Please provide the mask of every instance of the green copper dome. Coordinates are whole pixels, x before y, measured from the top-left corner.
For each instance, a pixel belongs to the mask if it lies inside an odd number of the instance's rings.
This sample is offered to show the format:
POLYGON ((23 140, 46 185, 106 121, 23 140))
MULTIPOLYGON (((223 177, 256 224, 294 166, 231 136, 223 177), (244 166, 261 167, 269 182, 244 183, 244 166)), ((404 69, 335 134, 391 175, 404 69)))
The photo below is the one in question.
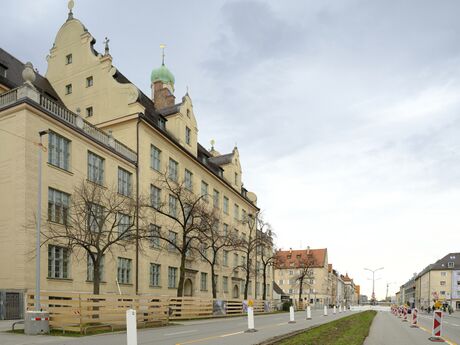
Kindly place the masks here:
POLYGON ((175 80, 174 76, 164 64, 159 68, 155 69, 154 69, 151 74, 151 82, 159 81, 159 80, 166 84, 170 84, 174 86, 175 80))

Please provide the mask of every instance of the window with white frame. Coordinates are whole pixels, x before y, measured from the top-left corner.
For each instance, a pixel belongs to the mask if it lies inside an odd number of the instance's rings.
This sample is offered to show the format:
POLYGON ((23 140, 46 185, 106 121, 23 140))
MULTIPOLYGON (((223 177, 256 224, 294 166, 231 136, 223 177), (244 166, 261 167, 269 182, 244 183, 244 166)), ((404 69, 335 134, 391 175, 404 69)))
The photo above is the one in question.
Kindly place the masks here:
POLYGON ((440 273, 442 277, 445 277, 447 274, 447 272, 443 271, 440 273))
POLYGON ((200 283, 201 281, 200 287, 201 291, 207 291, 207 278, 208 274, 204 272, 201 272, 201 278, 200 283))
POLYGON ((454 268, 454 262, 448 262, 448 268, 454 268))
POLYGON ((191 132, 190 128, 186 126, 185 129, 185 141, 187 145, 191 145, 191 132))
POLYGON ((153 145, 151 145, 151 167, 156 170, 159 171, 161 170, 161 150, 155 146, 153 145))
POLYGON ((53 132, 49 132, 48 155, 48 163, 58 167, 65 170, 69 170, 70 145, 70 140, 69 140, 58 134, 53 132))
POLYGON ((161 206, 161 189, 153 185, 151 185, 151 206, 155 208, 160 208, 161 206))
POLYGON ((169 215, 171 215, 173 217, 177 217, 177 198, 173 195, 170 194, 169 197, 169 215))
POLYGON ((213 191, 213 207, 218 208, 219 208, 219 203, 220 195, 219 190, 218 192, 215 188, 213 191))
POLYGON ((118 257, 118 264, 117 273, 118 283, 123 284, 130 284, 131 282, 131 272, 132 260, 127 258, 118 257))
POLYGON ((132 174, 126 170, 122 168, 118 167, 118 193, 119 193, 126 196, 130 196, 131 194, 132 183, 131 182, 132 178, 132 174))
POLYGON ((177 240, 177 233, 173 231, 169 231, 168 236, 169 242, 169 246, 168 246, 170 251, 172 251, 176 250, 177 240))
POLYGON ((90 151, 88 151, 88 180, 89 180, 98 184, 102 185, 104 182, 104 159, 96 154, 90 151))
POLYGON ((177 182, 178 178, 178 162, 177 162, 171 158, 169 160, 168 171, 168 175, 170 179, 177 182))
POLYGON ((52 245, 48 245, 48 278, 54 278, 65 279, 69 278, 69 252, 68 248, 52 245))
POLYGON ((177 267, 173 267, 169 266, 168 269, 168 288, 176 288, 177 284, 177 271, 178 271, 177 267))
POLYGON ((150 285, 156 287, 157 287, 161 286, 160 273, 161 267, 160 265, 155 263, 151 263, 150 266, 150 285))
POLYGON ((90 231, 94 232, 98 232, 102 230, 104 221, 104 210, 103 206, 93 203, 88 203, 87 208, 87 226, 90 231))
POLYGON ((201 181, 201 195, 204 201, 208 202, 208 185, 205 181, 201 181))
POLYGON ((223 198, 223 212, 226 214, 230 213, 229 212, 229 200, 225 195, 223 198))
POLYGON ((122 213, 118 213, 118 231, 119 235, 123 235, 124 234, 129 230, 132 225, 132 221, 131 216, 122 213))
POLYGON ((229 251, 225 250, 223 252, 223 266, 228 266, 228 252, 229 251))
POLYGON ((157 249, 160 248, 160 241, 161 227, 155 224, 150 224, 150 242, 152 247, 157 249))
POLYGON ((69 211, 70 195, 66 193, 56 190, 52 188, 48 188, 48 220, 57 223, 64 224, 68 224, 69 216, 69 211))
POLYGON ((193 187, 193 173, 191 172, 187 169, 185 169, 184 178, 185 184, 185 188, 186 188, 191 191, 192 191, 193 187))
MULTIPOLYGON (((88 253, 87 255, 87 281, 93 281, 94 279, 94 264, 92 259, 90 255, 88 253)), ((99 280, 103 282, 104 276, 103 274, 104 270, 104 266, 105 256, 101 256, 103 257, 100 259, 99 268, 99 280)))

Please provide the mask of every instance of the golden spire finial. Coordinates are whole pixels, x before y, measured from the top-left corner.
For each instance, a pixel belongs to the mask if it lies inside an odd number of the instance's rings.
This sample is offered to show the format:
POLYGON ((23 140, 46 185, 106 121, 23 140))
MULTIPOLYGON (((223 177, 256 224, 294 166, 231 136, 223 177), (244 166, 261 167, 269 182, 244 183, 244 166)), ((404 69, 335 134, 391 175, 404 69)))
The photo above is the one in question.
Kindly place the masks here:
POLYGON ((164 65, 165 55, 165 51, 166 45, 162 43, 161 45, 160 43, 160 49, 162 49, 162 65, 164 65))

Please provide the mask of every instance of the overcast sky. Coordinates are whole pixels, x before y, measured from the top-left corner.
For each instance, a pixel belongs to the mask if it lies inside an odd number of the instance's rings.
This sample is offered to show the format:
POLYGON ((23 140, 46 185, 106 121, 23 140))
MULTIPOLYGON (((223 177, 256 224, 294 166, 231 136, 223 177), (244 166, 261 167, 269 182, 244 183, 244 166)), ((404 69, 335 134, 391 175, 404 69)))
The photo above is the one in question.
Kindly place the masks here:
MULTIPOLYGON (((150 72, 161 63, 159 43, 167 43, 166 64, 176 77, 176 97, 180 100, 188 84, 199 126, 199 140, 206 148, 214 138, 217 150, 226 154, 237 143, 241 155, 244 185, 258 195, 259 205, 276 232, 278 248, 289 249, 328 247, 330 261, 340 273, 349 273, 369 296, 371 292, 370 273, 362 269, 385 267, 377 276, 376 293, 384 298, 386 283, 390 283, 391 294, 414 273, 450 252, 460 251, 460 54, 460 2, 455 0, 355 1, 351 0, 291 1, 161 1, 75 0, 74 12, 97 40, 96 49, 103 52, 103 38, 108 35, 114 65, 144 92, 150 96, 150 72)), ((46 71, 46 58, 58 30, 67 17, 66 0, 2 0, 0 41, 3 48, 23 61, 31 60, 43 75, 46 71)))

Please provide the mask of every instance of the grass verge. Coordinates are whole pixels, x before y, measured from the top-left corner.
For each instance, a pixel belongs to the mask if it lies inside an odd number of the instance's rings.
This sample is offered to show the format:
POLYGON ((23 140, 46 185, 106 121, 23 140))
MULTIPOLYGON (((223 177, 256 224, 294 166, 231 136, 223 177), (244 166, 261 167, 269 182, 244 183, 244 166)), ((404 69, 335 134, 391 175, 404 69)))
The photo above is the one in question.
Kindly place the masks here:
POLYGON ((366 337, 368 336, 370 327, 377 311, 366 311, 346 317, 318 326, 300 334, 294 336, 275 343, 275 345, 362 345, 366 337))

